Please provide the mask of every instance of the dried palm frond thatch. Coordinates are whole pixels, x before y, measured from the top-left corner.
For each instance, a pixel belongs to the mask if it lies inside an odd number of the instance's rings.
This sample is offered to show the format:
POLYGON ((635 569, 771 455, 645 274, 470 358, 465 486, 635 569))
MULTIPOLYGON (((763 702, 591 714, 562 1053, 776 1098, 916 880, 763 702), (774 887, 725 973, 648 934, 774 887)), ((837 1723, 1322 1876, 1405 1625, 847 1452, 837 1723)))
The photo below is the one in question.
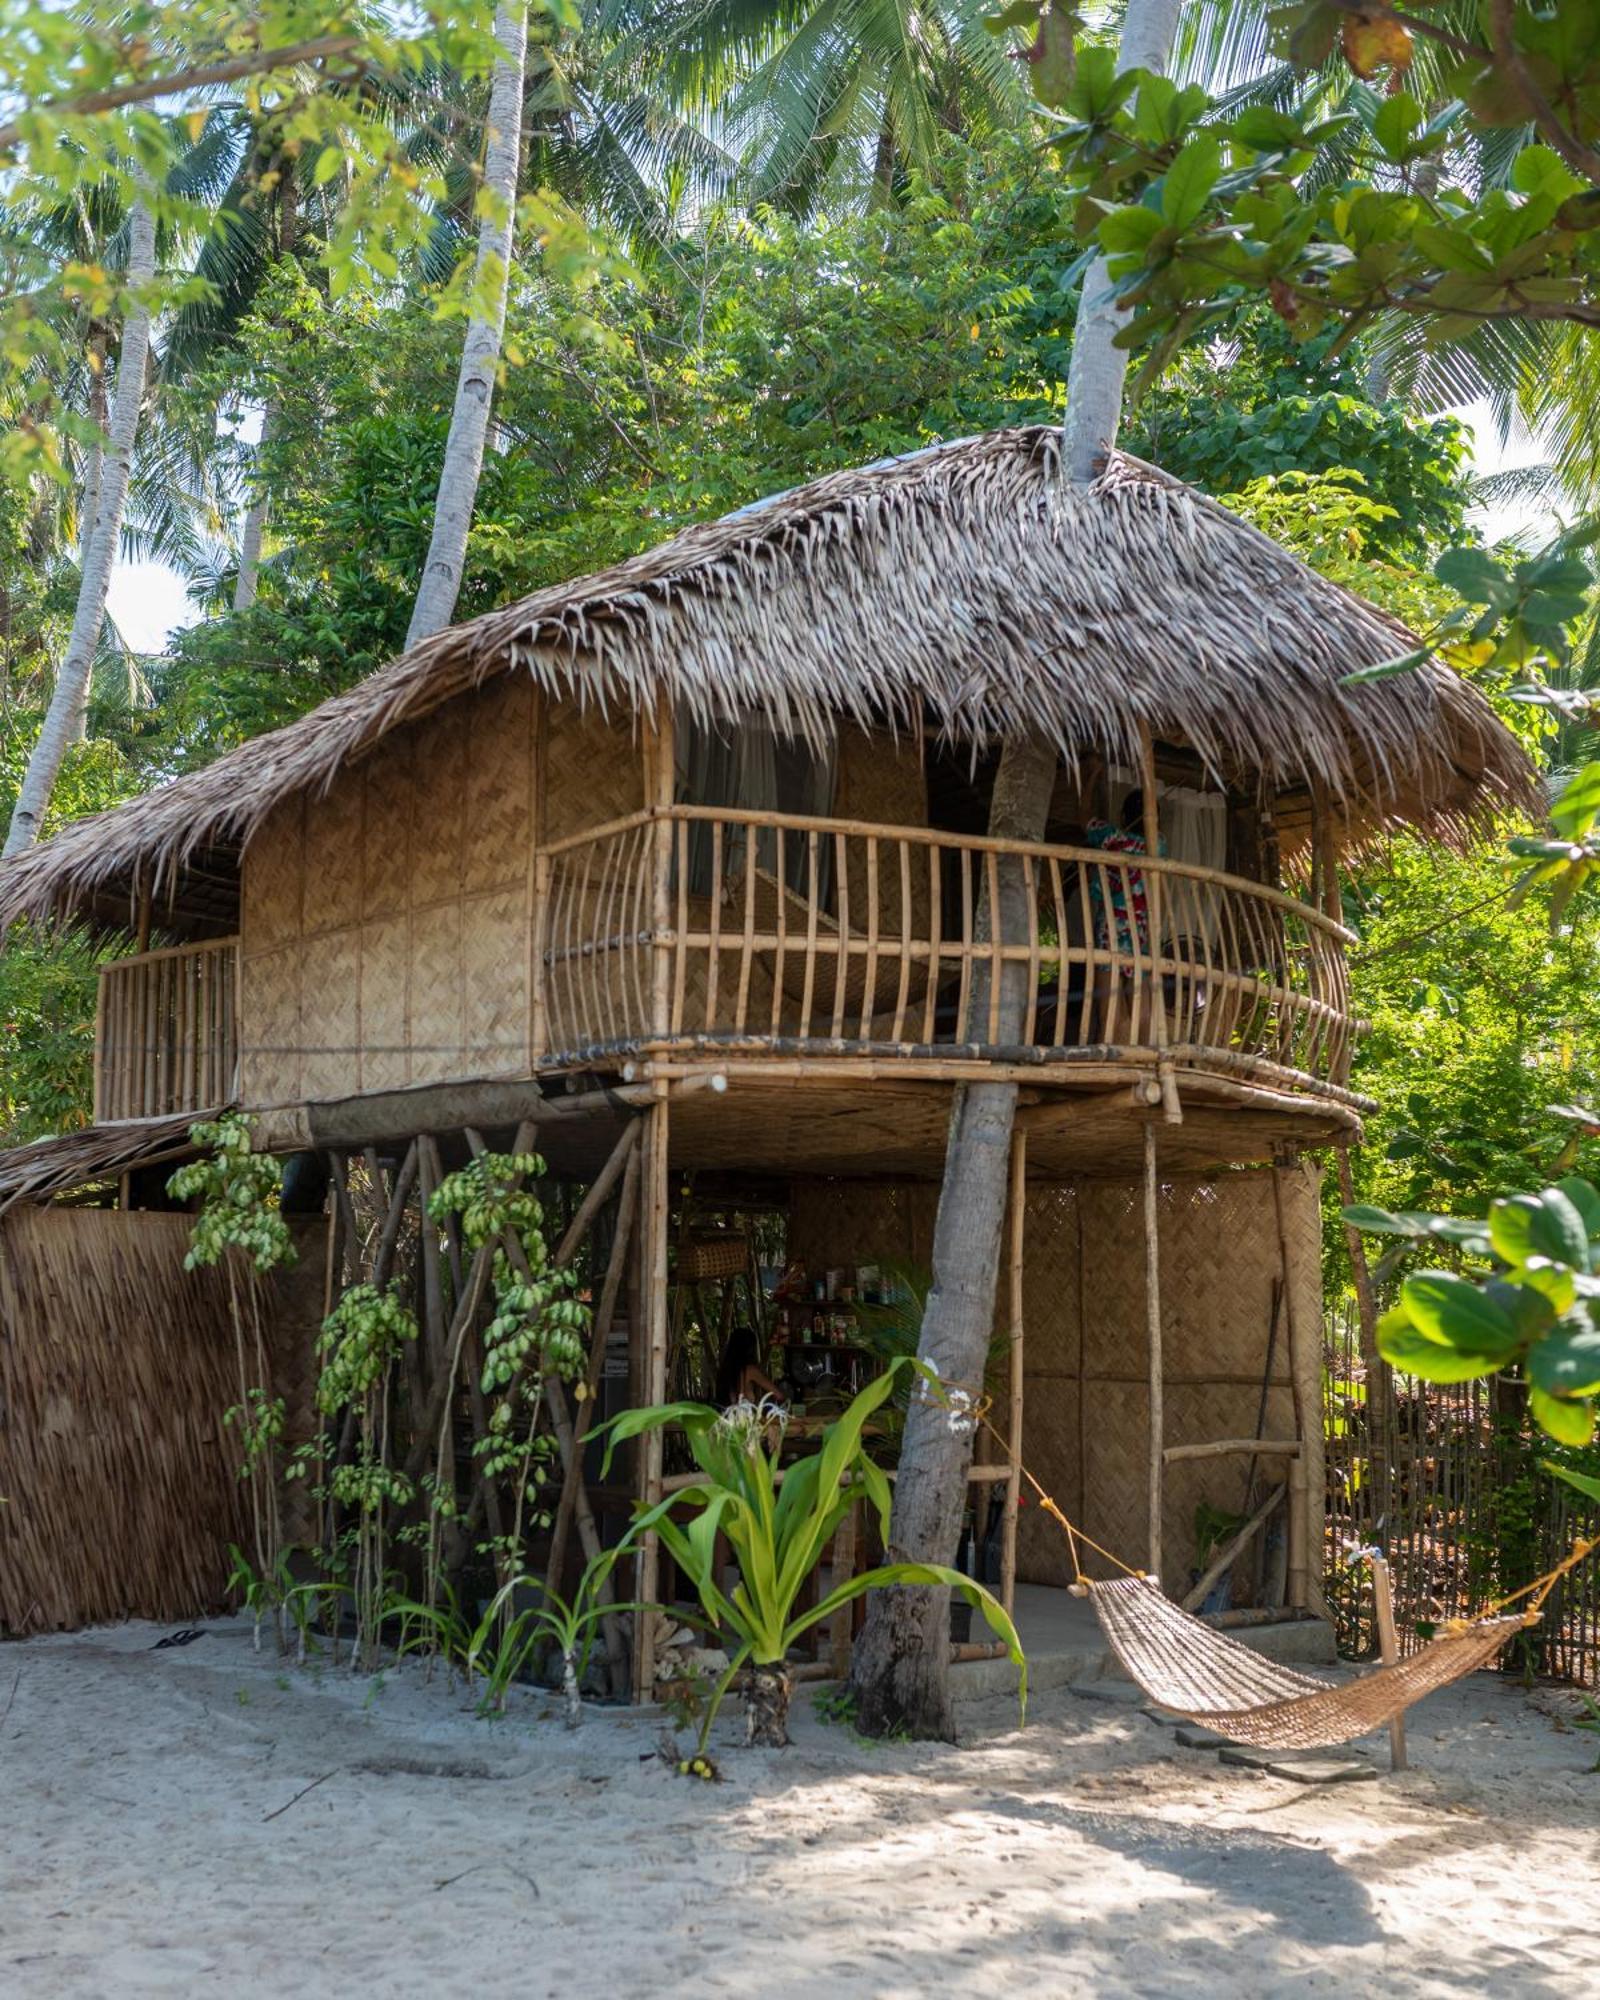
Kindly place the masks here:
POLYGON ((494 676, 522 667, 555 696, 635 717, 666 694, 696 720, 718 725, 756 714, 784 733, 822 742, 844 722, 923 728, 974 747, 1025 731, 1054 740, 1070 764, 1089 753, 1132 761, 1144 726, 1163 742, 1190 747, 1219 778, 1262 777, 1276 789, 1320 788, 1354 837, 1402 824, 1452 842, 1532 795, 1528 762, 1479 694, 1440 661, 1369 685, 1345 685, 1349 672, 1411 650, 1417 642, 1397 621, 1323 577, 1225 509, 1143 462, 1117 454, 1092 488, 1068 488, 1059 477, 1057 432, 1033 426, 995 432, 839 474, 679 534, 648 553, 441 632, 300 720, 117 810, 78 823, 0 871, 0 922, 128 895, 137 880, 162 890, 192 854, 241 844, 286 794, 321 787, 386 733, 494 676))

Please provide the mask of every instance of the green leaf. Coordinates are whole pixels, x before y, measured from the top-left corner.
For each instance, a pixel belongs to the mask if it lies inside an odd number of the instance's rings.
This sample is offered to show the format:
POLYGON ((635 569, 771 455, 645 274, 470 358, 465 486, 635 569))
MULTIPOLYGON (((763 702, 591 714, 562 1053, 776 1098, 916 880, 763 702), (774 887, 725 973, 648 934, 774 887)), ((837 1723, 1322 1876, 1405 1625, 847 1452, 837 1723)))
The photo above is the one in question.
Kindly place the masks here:
POLYGON ((1466 1354, 1493 1357, 1497 1363, 1512 1356, 1522 1343, 1516 1326, 1507 1311, 1471 1282, 1445 1271, 1422 1271, 1407 1277, 1401 1288, 1401 1304, 1413 1327, 1427 1339, 1466 1354))
POLYGON ((1340 1210, 1343 1221, 1362 1232, 1398 1235, 1411 1238, 1421 1238, 1427 1234, 1427 1217, 1412 1213, 1396 1213, 1366 1204, 1356 1204, 1340 1210))
MULTIPOLYGON (((1577 1176, 1566 1176, 1554 1184, 1566 1197, 1578 1213, 1590 1240, 1600 1238, 1600 1193, 1589 1180, 1577 1176)), ((1575 1107, 1550 1107, 1552 1114, 1567 1117, 1577 1116, 1581 1122, 1597 1122, 1592 1114, 1575 1107)))
POLYGON ((1407 92, 1400 92, 1384 99, 1373 121, 1373 134, 1379 146, 1390 159, 1402 163, 1410 156, 1410 138, 1423 126, 1423 111, 1416 99, 1407 92))
POLYGON ((1490 1204, 1489 1233, 1496 1253, 1509 1264, 1520 1265, 1536 1255, 1588 1271, 1588 1232, 1577 1208, 1559 1187, 1550 1187, 1537 1194, 1521 1194, 1490 1204))
POLYGON ((1581 1447, 1589 1444, 1594 1435, 1595 1415, 1592 1402, 1563 1400, 1551 1396, 1536 1386, 1529 1386, 1529 1409, 1535 1420, 1546 1433, 1561 1443, 1581 1447))
POLYGON ((1412 1326, 1403 1309, 1396 1308, 1380 1317, 1377 1331, 1378 1349, 1383 1358, 1398 1372, 1436 1383, 1452 1383, 1492 1374, 1502 1365, 1496 1356, 1464 1353, 1427 1338, 1412 1326))
POLYGON ((1551 1397, 1584 1398, 1600 1390, 1600 1332, 1586 1314, 1575 1312, 1565 1316, 1528 1354, 1526 1364, 1529 1381, 1551 1397))
POLYGON ((1545 1460, 1542 1464, 1544 1470, 1595 1502, 1600 1503, 1600 1479, 1576 1472, 1545 1460))
POLYGON ((1161 185, 1162 212, 1168 224, 1183 230, 1199 218, 1220 175, 1222 162, 1222 142, 1214 132, 1202 132, 1190 138, 1163 178, 1161 185))
POLYGON ((1550 814, 1552 821, 1561 832, 1570 838, 1584 835, 1591 829, 1600 810, 1600 762, 1592 762, 1583 767, 1567 784, 1551 805, 1550 814))

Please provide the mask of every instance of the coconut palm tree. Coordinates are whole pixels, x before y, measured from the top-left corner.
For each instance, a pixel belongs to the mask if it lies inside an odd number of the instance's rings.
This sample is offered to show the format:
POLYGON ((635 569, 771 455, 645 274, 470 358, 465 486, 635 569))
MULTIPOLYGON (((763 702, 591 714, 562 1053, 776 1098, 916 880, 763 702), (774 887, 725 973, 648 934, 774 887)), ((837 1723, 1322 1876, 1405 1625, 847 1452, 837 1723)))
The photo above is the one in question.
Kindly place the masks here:
POLYGON ((942 132, 1016 126, 1029 115, 1030 98, 1022 64, 985 24, 992 0, 738 0, 667 0, 644 28, 656 41, 661 85, 677 99, 715 114, 740 150, 748 198, 806 213, 829 193, 881 201, 890 198, 907 169, 928 160, 942 132))
POLYGON ((449 624, 459 592, 503 339, 515 222, 527 40, 527 0, 502 0, 495 18, 496 59, 491 80, 478 215, 473 311, 469 318, 436 501, 430 543, 407 637, 408 646, 449 624))
MULTIPOLYGON (((930 1287, 919 1342, 919 1357, 946 1383, 981 1382, 990 1338, 1017 1094, 1015 1083, 965 1085, 956 1095, 935 1229, 930 1287)), ((942 1592, 903 1588, 877 1594, 855 1649, 851 1677, 863 1729, 876 1733, 903 1728, 918 1736, 951 1736, 945 1608, 942 1592)), ((949 1562, 957 1548, 973 1440, 933 1399, 918 1397, 908 1409, 893 1504, 891 1542, 897 1554, 912 1561, 949 1562)), ((1087 484, 1116 438, 1128 355, 1112 343, 1118 325, 1103 258, 1095 261, 1084 281, 1076 320, 1063 439, 1063 473, 1074 484, 1087 484)), ((1042 841, 1057 760, 1054 744, 1011 740, 1004 745, 990 809, 990 836, 1027 842, 1042 841)), ((1166 65, 1181 0, 1128 0, 1119 47, 1120 67, 1159 71, 1166 65)), ((987 920, 1014 935, 1026 920, 1026 888, 1005 871, 1000 884, 1000 907, 987 920)), ((1019 989, 1002 985, 999 1040, 1019 1038, 1025 999, 1019 989)))
POLYGON ((156 233, 152 208, 142 192, 130 208, 125 276, 130 302, 121 332, 109 419, 96 478, 97 507, 84 547, 77 604, 72 629, 40 732, 30 756, 3 849, 7 858, 25 849, 37 839, 56 779, 69 746, 83 734, 91 673, 101 635, 111 570, 120 541, 141 408, 145 397, 152 324, 149 293, 156 271, 156 233))

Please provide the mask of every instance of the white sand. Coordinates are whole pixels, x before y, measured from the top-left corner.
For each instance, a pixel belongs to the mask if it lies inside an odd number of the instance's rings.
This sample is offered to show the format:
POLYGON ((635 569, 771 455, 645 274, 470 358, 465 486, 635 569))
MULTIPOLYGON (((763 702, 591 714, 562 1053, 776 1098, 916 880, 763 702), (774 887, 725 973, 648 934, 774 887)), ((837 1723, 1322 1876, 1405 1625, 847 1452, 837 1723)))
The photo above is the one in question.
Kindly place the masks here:
POLYGON ((0 1993, 9 1998, 149 1994, 644 1996, 1199 1995, 1600 1996, 1600 1790, 1594 1737, 1564 1727, 1570 1697, 1525 1694, 1483 1675, 1415 1712, 1409 1775, 1320 1790, 1225 1767, 1133 1709, 1046 1694, 1020 1732, 1006 1704, 968 1708, 966 1746, 869 1746, 816 1719, 802 1688, 789 1753, 722 1752, 722 1785, 677 1780, 654 1758, 655 1720, 595 1710, 574 1736, 531 1694, 501 1723, 477 1720, 459 1690, 410 1668, 375 1684, 255 1655, 245 1623, 220 1621, 186 1650, 151 1651, 157 1628, 133 1626, 0 1648, 0 1710, 21 1675, 0 1733, 0 1993))

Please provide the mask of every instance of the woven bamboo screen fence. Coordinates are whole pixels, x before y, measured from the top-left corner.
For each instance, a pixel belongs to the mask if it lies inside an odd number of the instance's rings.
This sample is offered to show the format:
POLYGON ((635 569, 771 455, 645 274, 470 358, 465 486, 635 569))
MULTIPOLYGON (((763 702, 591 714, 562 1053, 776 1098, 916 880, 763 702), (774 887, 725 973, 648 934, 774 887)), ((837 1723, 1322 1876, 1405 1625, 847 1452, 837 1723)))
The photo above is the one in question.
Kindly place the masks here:
MULTIPOLYGON (((1499 1379, 1442 1385, 1398 1377, 1364 1362, 1353 1308, 1341 1302, 1323 1326, 1328 1506, 1325 1586, 1343 1652, 1360 1658, 1375 1653, 1369 1572, 1349 1560, 1352 1548, 1380 1545, 1389 1556, 1402 1649, 1415 1649, 1428 1626, 1445 1617, 1474 1615, 1491 1601, 1541 1574, 1567 1553, 1575 1536, 1600 1533, 1600 1512, 1540 1468, 1551 1451, 1527 1414, 1521 1384, 1499 1379)), ((1600 1565, 1581 1565, 1557 1586, 1540 1625, 1507 1650, 1506 1670, 1530 1669, 1593 1686, 1600 1685, 1600 1565)))
MULTIPOLYGON (((185 1215, 18 1205, 0 1219, 0 1496, 0 1631, 11 1636, 135 1617, 174 1621, 221 1609, 230 1542, 242 1533, 235 1444, 225 1433, 222 1413, 239 1398, 225 1273, 183 1270, 191 1224, 185 1215)), ((321 1283, 318 1224, 303 1239, 301 1259, 272 1296, 272 1351, 306 1356, 321 1283)), ((292 1404, 302 1391, 292 1378, 283 1385, 292 1404)))
MULTIPOLYGON (((1085 1179, 1073 1183, 1030 1183, 1024 1241, 1024 1459, 1035 1476, 1094 1538, 1137 1562, 1147 1541, 1148 1391, 1141 1188, 1131 1180, 1085 1179)), ((1316 1173, 1303 1167, 1278 1175, 1289 1266, 1286 1288, 1273 1174, 1267 1170, 1162 1179, 1159 1221, 1167 1446, 1257 1435, 1294 1438, 1297 1402, 1311 1417, 1306 1449, 1311 1493, 1322 1490, 1315 1335, 1320 1321, 1320 1230, 1316 1173), (1298 1384, 1292 1373, 1290 1312, 1305 1335, 1298 1384)), ((788 1254, 812 1267, 899 1262, 927 1269, 938 1190, 928 1184, 812 1182, 796 1185, 790 1220, 788 1254)), ((1196 1566, 1201 1509, 1240 1515, 1251 1470, 1242 1458, 1174 1463, 1167 1471, 1162 1525, 1167 1587, 1180 1593, 1196 1566)), ((1023 1581, 1065 1585, 1071 1570, 1059 1529, 1035 1508, 1025 1507, 1019 1527, 1018 1574, 1023 1581)), ((1277 1461, 1257 1467, 1257 1500, 1283 1474, 1277 1461)))

